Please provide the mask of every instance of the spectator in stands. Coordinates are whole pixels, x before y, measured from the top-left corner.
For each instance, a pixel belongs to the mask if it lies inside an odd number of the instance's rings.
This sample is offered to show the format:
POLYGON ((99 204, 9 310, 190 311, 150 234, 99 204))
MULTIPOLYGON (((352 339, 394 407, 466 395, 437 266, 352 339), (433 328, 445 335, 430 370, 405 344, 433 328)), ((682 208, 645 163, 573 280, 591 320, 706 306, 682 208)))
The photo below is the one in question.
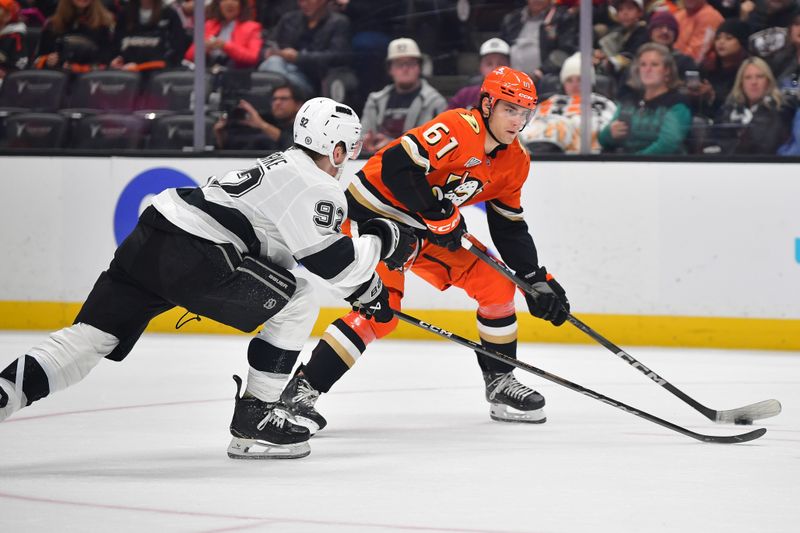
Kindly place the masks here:
POLYGON ((680 78, 684 80, 687 71, 697 71, 698 67, 694 60, 690 57, 674 49, 674 44, 678 36, 679 28, 677 21, 672 13, 666 10, 654 12, 649 19, 647 28, 650 41, 663 45, 670 49, 677 66, 680 78))
POLYGON ((132 71, 151 71, 179 65, 187 46, 185 35, 180 19, 175 10, 166 8, 162 0, 131 0, 121 11, 116 25, 114 37, 114 58, 110 63, 111 68, 132 71))
POLYGON ((767 63, 759 57, 748 57, 741 65, 738 71, 733 89, 715 120, 714 130, 719 152, 726 154, 776 154, 779 147, 790 139, 791 132, 791 122, 795 111, 784 105, 784 100, 776 85, 776 81, 767 63))
POLYGON ((648 41, 649 37, 646 24, 643 20, 644 13, 643 0, 618 0, 615 4, 617 12, 617 19, 620 24, 598 41, 599 49, 594 50, 594 62, 600 72, 617 77, 626 70, 639 47, 648 41))
POLYGON ((297 8, 297 0, 257 0, 255 4, 256 15, 255 20, 259 22, 268 35, 275 27, 279 21, 282 15, 297 8))
POLYGON ((734 85, 735 78, 740 66, 748 55, 747 48, 749 29, 747 24, 737 19, 727 19, 718 28, 714 41, 714 47, 712 52, 708 54, 702 65, 701 72, 703 80, 700 85, 688 88, 694 111, 698 114, 713 118, 724 103, 734 85))
POLYGON ((387 57, 388 69, 392 82, 381 90, 368 95, 362 115, 362 130, 364 134, 363 153, 372 154, 408 130, 425 123, 446 109, 447 104, 445 98, 421 77, 421 67, 422 55, 416 42, 409 38, 394 39, 389 45, 387 57))
POLYGON ((322 80, 332 67, 346 66, 349 62, 350 50, 350 24, 347 17, 330 9, 327 0, 298 0, 299 9, 284 14, 269 37, 268 46, 264 54, 265 61, 259 66, 259 70, 280 73, 309 94, 317 94, 322 80))
POLYGON ((173 2, 169 3, 168 8, 173 10, 177 15, 181 23, 184 35, 184 47, 181 51, 181 57, 184 57, 186 51, 193 41, 194 37, 194 0, 174 0, 173 2))
POLYGON ((37 68, 53 68, 69 70, 75 72, 84 72, 97 68, 105 68, 112 59, 112 31, 114 23, 113 15, 105 8, 100 0, 59 0, 55 13, 46 23, 42 30, 38 46, 37 57, 34 63, 37 68))
MULTIPOLYGON (((211 67, 216 66, 244 69, 255 68, 258 63, 263 42, 261 34, 261 25, 251 20, 251 13, 248 0, 213 0, 208 9, 208 20, 206 20, 204 31, 207 60, 207 66, 211 67)), ((195 47, 193 43, 186 52, 185 57, 188 61, 194 61, 195 53, 195 47)))
POLYGON ((715 33, 719 25, 723 22, 723 18, 718 11, 708 4, 706 0, 684 0, 684 9, 679 10, 676 15, 679 27, 678 35, 674 48, 678 51, 690 57, 699 64, 711 48, 715 33))
POLYGON ((448 104, 448 109, 463 108, 468 109, 477 105, 482 81, 488 73, 501 66, 508 66, 510 62, 510 47, 506 42, 498 38, 490 38, 481 45, 479 53, 480 53, 479 75, 472 81, 476 82, 460 89, 450 100, 448 104))
POLYGON ((511 45, 511 66, 527 73, 537 80, 549 73, 558 74, 564 60, 578 49, 578 17, 566 6, 553 4, 552 0, 528 0, 526 7, 512 12, 505 16, 502 23, 500 37, 511 45))
POLYGON ((778 51, 785 45, 787 38, 787 28, 794 15, 800 12, 800 6, 796 0, 765 0, 757 2, 746 0, 742 5, 742 13, 741 18, 749 24, 752 35, 750 39, 750 49, 754 54, 764 58, 778 51))
POLYGON ((691 124, 691 112, 677 89, 680 83, 675 62, 669 49, 657 43, 646 43, 639 50, 632 66, 632 79, 639 91, 635 97, 620 102, 611 123, 600 132, 599 141, 605 150, 616 149, 628 154, 676 154, 685 152, 684 142, 691 124))
POLYGON ((796 101, 800 94, 800 50, 800 12, 791 18, 786 41, 783 47, 766 59, 777 78, 779 89, 796 101))
POLYGON ((25 38, 26 28, 25 24, 19 20, 18 16, 20 8, 16 0, 0 0, 0 84, 7 73, 26 68, 28 61, 28 51, 25 38))
POLYGON ((385 62, 387 47, 393 36, 406 33, 400 29, 406 25, 408 5, 404 2, 375 2, 375 0, 333 0, 332 5, 337 11, 347 16, 351 23, 352 37, 353 68, 357 77, 360 94, 364 95, 384 87, 386 71, 385 62))
MULTIPOLYGON (((580 96, 581 64, 580 53, 576 52, 565 61, 561 69, 560 78, 563 88, 563 93, 552 96, 538 105, 530 124, 520 133, 520 140, 535 153, 554 151, 573 154, 581 152, 581 100, 580 96)), ((592 92, 591 97, 592 118, 591 122, 592 134, 592 153, 599 153, 601 148, 597 138, 600 131, 609 124, 616 111, 616 104, 604 96, 592 92)))
POLYGON ((791 128, 791 137, 787 142, 778 149, 778 154, 784 156, 800 156, 800 109, 797 109, 795 113, 791 128))
POLYGON ((271 98, 271 117, 265 120, 249 102, 242 100, 238 103, 244 118, 237 119, 223 115, 214 127, 218 148, 231 149, 270 150, 285 150, 294 144, 293 135, 293 125, 295 117, 305 101, 305 97, 299 89, 289 84, 274 87, 271 98))

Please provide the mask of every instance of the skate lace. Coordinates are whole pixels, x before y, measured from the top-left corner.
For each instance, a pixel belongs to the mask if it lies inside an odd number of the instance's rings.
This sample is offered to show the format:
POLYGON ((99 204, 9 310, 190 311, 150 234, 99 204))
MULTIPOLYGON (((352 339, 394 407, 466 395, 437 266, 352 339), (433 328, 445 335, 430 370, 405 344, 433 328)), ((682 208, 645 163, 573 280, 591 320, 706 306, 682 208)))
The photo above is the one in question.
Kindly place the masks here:
POLYGON ((503 393, 512 398, 519 400, 523 400, 534 392, 532 389, 517 381, 515 377, 511 372, 497 379, 497 384, 489 397, 490 399, 494 399, 497 394, 503 393))
POLYGON ((293 397, 293 401, 312 409, 320 395, 320 393, 304 380, 299 380, 296 393, 293 397))
POLYGON ((286 417, 285 413, 276 409, 271 409, 265 417, 257 424, 257 429, 262 430, 268 424, 270 424, 282 430, 286 422, 286 417))

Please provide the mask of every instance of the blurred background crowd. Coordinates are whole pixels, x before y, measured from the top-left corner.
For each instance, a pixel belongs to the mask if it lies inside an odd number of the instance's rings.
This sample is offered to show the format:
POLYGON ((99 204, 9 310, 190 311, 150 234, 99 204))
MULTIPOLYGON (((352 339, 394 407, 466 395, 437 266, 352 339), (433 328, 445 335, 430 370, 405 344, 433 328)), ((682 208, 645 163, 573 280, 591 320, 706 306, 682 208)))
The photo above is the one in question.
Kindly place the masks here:
MULTIPOLYGON (((373 153, 406 130, 427 121, 445 109, 476 105, 482 75, 504 64, 530 73, 539 91, 539 107, 519 139, 534 153, 580 153, 579 1, 575 0, 212 0, 205 3, 206 137, 209 148, 229 150, 275 150, 291 146, 293 119, 305 99, 323 94, 353 106, 362 118, 365 133, 364 154, 373 153)), ((734 154, 800 156, 800 6, 796 0, 592 0, 593 23, 591 149, 593 153, 730 155, 734 154)), ((63 148, 96 150, 183 149, 192 145, 194 99, 194 0, 0 0, 0 150, 63 148)))

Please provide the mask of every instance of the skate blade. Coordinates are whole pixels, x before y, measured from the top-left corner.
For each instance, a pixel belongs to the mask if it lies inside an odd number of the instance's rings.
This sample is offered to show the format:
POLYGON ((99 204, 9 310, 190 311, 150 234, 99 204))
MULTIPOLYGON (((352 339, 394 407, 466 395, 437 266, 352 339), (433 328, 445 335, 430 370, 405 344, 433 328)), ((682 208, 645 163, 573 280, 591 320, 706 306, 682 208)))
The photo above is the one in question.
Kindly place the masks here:
POLYGON ((520 411, 503 404, 490 404, 490 418, 496 421, 507 422, 540 424, 546 422, 546 416, 543 408, 529 411, 520 411))
POLYGON ((301 458, 309 455, 311 451, 307 441, 291 444, 274 444, 263 440, 247 439, 233 437, 229 445, 227 452, 228 456, 233 459, 290 459, 301 458))

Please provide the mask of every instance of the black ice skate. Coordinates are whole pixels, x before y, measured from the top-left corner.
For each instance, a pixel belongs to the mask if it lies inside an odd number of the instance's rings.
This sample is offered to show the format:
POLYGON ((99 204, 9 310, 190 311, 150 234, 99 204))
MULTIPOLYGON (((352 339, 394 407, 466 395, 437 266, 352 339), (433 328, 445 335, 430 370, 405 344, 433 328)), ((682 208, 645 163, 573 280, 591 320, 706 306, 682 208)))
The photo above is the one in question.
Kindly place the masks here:
POLYGON ((292 417, 295 423, 307 428, 312 436, 327 425, 326 419, 313 407, 321 394, 302 376, 298 375, 302 369, 302 364, 286 386, 280 397, 281 403, 286 406, 287 410, 292 417))
POLYGON ((494 420, 508 422, 543 423, 547 420, 544 411, 545 400, 542 395, 517 381, 513 373, 487 372, 483 374, 486 385, 486 398, 490 405, 490 417, 494 420))
POLYGON ((310 447, 307 441, 310 437, 308 430, 291 422, 279 403, 266 403, 254 397, 240 397, 242 379, 234 374, 233 378, 237 386, 235 409, 230 426, 230 431, 233 437, 227 451, 229 457, 236 459, 280 459, 305 457, 310 454, 310 447))

